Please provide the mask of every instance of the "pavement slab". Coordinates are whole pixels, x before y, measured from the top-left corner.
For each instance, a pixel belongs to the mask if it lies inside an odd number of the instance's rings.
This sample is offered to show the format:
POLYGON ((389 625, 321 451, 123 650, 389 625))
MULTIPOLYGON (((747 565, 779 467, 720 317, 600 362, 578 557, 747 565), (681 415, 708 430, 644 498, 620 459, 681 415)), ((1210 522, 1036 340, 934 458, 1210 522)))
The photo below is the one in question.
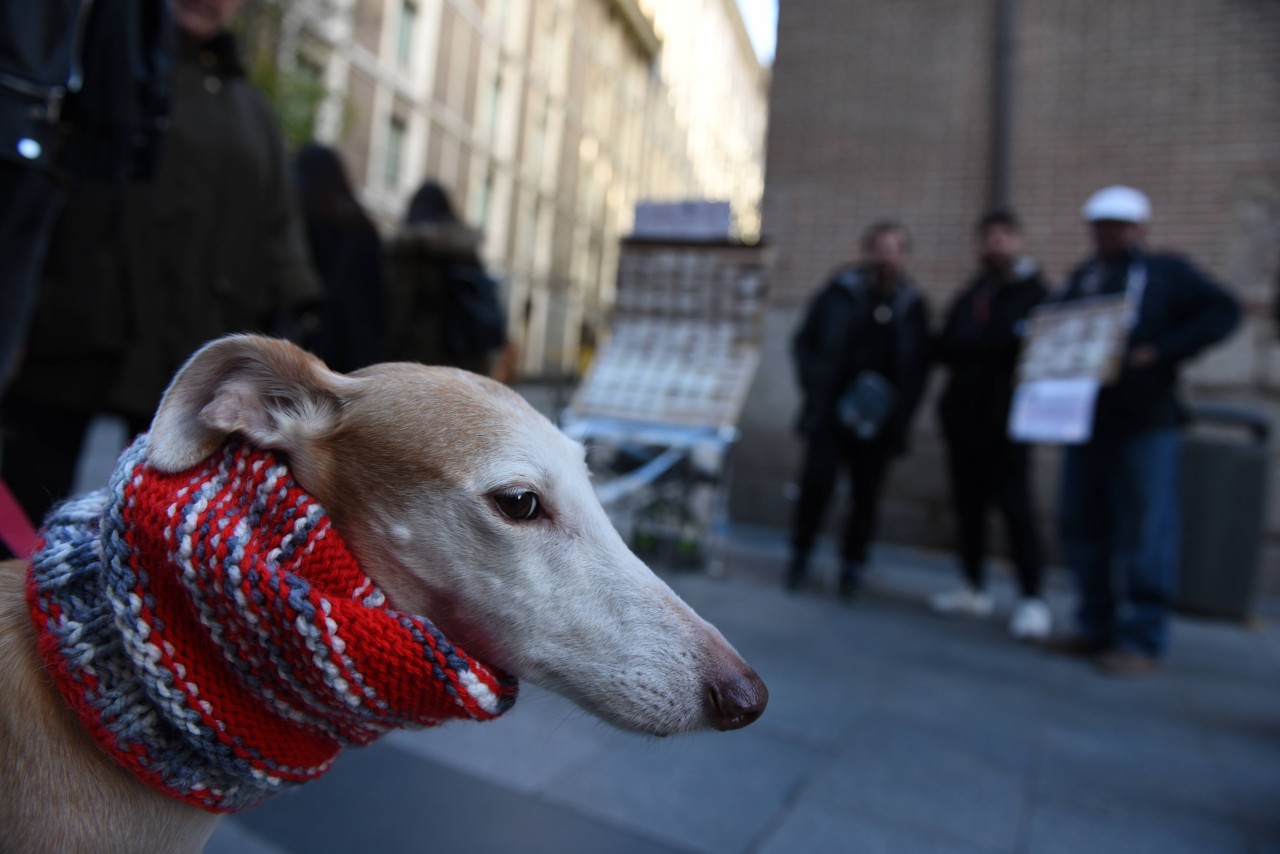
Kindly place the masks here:
POLYGON ((1247 854, 1255 849, 1247 831, 1228 822, 1185 811, 1146 811, 1117 804, 1082 807, 1049 801, 1038 806, 1032 818, 1028 849, 1039 854, 1078 854, 1082 852, 1125 854, 1247 854))
POLYGON ((1025 776, 924 723, 888 716, 869 718, 833 764, 830 774, 805 794, 830 807, 841 806, 858 813, 879 818, 979 848, 1011 851, 1016 844, 1025 793, 1025 776))
POLYGON ((846 852, 850 854, 900 854, 905 851, 917 854, 994 854, 998 849, 975 847, 951 837, 935 834, 928 830, 869 815, 845 808, 833 809, 821 803, 806 803, 791 811, 756 851, 760 854, 795 854, 799 852, 846 852))
POLYGON ((222 847, 225 833, 248 832, 253 840, 269 842, 281 851, 314 854, 325 852, 524 852, 528 854, 683 854, 689 850, 592 818, 578 810, 562 808, 407 753, 389 745, 382 744, 347 752, 328 775, 219 826, 214 841, 222 847))

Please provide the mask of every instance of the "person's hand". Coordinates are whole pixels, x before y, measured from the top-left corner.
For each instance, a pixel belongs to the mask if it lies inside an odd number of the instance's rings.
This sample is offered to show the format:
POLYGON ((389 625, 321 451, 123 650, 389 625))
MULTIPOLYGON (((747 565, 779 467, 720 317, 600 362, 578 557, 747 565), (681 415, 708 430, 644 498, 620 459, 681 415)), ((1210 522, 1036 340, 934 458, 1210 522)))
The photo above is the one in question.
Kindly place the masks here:
POLYGON ((1145 368, 1153 366, 1160 360, 1160 356, 1159 352, 1155 346, 1148 344, 1144 344, 1136 347, 1131 351, 1128 358, 1128 362, 1131 367, 1138 368, 1145 368))

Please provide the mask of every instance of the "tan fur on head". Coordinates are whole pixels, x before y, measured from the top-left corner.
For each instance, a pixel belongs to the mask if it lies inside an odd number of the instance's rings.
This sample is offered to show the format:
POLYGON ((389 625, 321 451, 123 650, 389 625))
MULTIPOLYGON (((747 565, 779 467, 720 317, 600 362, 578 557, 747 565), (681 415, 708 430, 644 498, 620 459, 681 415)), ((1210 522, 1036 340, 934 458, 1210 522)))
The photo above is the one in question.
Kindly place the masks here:
POLYGON ((286 452, 299 450, 336 425, 341 406, 338 391, 349 380, 327 369, 320 360, 288 342, 251 335, 236 335, 214 341, 193 355, 167 390, 151 426, 147 460, 161 471, 178 472, 195 465, 217 449, 231 434, 239 434, 256 446, 286 452))

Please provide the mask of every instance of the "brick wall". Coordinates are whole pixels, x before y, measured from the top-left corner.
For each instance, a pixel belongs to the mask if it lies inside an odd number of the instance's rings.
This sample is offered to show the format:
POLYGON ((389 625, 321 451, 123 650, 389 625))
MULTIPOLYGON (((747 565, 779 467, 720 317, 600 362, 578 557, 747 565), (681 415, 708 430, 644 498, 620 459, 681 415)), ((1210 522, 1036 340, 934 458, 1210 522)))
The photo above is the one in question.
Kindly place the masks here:
POLYGON ((1023 0, 1018 33, 1013 186, 1033 246, 1054 272, 1064 272, 1086 245, 1077 211, 1090 190, 1111 183, 1128 182, 1149 192, 1155 211, 1150 238, 1153 246, 1178 247, 1222 278, 1231 274, 1231 284, 1242 298, 1257 305, 1269 301, 1278 268, 1241 270, 1233 237, 1234 209, 1256 190, 1254 184, 1280 174, 1280 4, 1258 0, 1133 0, 1122 4, 1077 0, 1023 0))
POLYGON ((941 297, 970 251, 970 225, 985 193, 987 179, 989 59, 993 36, 988 3, 903 0, 893 3, 790 0, 781 7, 767 151, 765 234, 780 247, 774 290, 782 304, 799 303, 831 267, 856 255, 857 237, 867 224, 885 217, 905 221, 914 233, 914 268, 928 291, 941 297))
MULTIPOLYGON (((1056 281, 1089 249, 1079 210, 1089 193, 1107 183, 1130 182, 1150 193, 1155 210, 1149 242, 1187 253, 1244 300, 1250 314, 1243 330, 1188 371, 1192 395, 1237 401, 1280 414, 1280 348, 1268 311, 1280 278, 1280 7, 1273 0, 1018 0, 1016 10, 1010 197, 1025 222, 1028 247, 1056 281)), ((777 250, 768 359, 748 405, 730 509, 739 519, 785 523, 787 482, 799 455, 789 430, 795 399, 786 342, 800 310, 831 267, 855 256, 858 232, 877 218, 901 218, 914 232, 913 270, 933 303, 935 321, 972 267, 974 221, 986 206, 991 170, 992 82, 998 0, 789 0, 781 5, 767 153, 764 232, 777 250)), ((927 401, 919 420, 913 455, 893 473, 883 528, 886 538, 938 546, 950 544, 940 451, 927 401)), ((1270 587, 1280 593, 1280 465, 1274 465, 1268 541, 1270 587)), ((1052 517, 1053 453, 1047 452, 1042 479, 1046 518, 1052 517)))

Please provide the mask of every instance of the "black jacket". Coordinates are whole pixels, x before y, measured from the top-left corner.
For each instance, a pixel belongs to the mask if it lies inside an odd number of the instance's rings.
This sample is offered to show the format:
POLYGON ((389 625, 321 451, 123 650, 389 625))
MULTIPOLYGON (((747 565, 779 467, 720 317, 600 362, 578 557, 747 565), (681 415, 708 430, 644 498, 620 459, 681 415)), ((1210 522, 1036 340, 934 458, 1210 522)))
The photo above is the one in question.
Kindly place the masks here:
POLYGON ((949 438, 967 440, 1000 440, 1005 437, 1014 384, 1014 374, 1022 340, 1022 328, 1029 313, 1047 295, 1040 269, 1030 258, 1016 260, 1007 278, 1000 271, 984 270, 971 280, 952 305, 943 328, 935 343, 934 355, 937 361, 949 368, 949 377, 938 408, 941 424, 949 438))
POLYGON ((481 233, 460 222, 432 222, 406 225, 389 240, 387 250, 387 358, 399 361, 414 361, 432 365, 448 365, 487 375, 491 370, 494 353, 456 355, 450 350, 448 324, 454 321, 456 268, 483 269, 480 253, 481 233))
POLYGON ((1146 281, 1138 319, 1129 336, 1127 354, 1142 345, 1153 345, 1160 356, 1155 366, 1134 368, 1126 362, 1117 382, 1102 389, 1096 405, 1094 436, 1125 436, 1179 425, 1185 418, 1175 395, 1180 364, 1230 334, 1240 322, 1241 310, 1237 300, 1182 257, 1166 254, 1146 254, 1135 250, 1126 257, 1109 264, 1090 259, 1075 270, 1061 293, 1051 298, 1055 301, 1069 301, 1095 295, 1124 293, 1133 264, 1144 265, 1146 281))
POLYGON ((78 176, 120 182, 154 175, 162 136, 168 120, 174 70, 175 32, 167 0, 41 0, 0 4, 0 157, 30 166, 49 168, 57 165, 78 176))
POLYGON ((382 241, 375 227, 361 212, 342 219, 306 218, 305 227, 313 265, 324 287, 325 298, 320 310, 320 326, 305 341, 306 346, 335 371, 348 373, 384 360, 385 318, 385 293, 382 241))
POLYGON ((297 315, 319 304, 323 294, 310 263, 293 194, 283 141, 270 106, 244 75, 231 34, 223 33, 202 44, 185 38, 175 83, 174 113, 155 180, 119 187, 110 181, 76 180, 53 236, 23 366, 13 385, 14 392, 46 404, 82 412, 113 411, 135 419, 151 416, 174 373, 201 344, 231 332, 274 331, 281 317, 297 315))
POLYGON ((897 453, 904 449, 907 430, 922 393, 928 366, 928 325, 926 305, 915 287, 905 279, 899 279, 891 301, 892 311, 888 351, 871 351, 860 345, 874 334, 874 300, 864 268, 847 268, 837 272, 815 298, 793 340, 793 352, 804 401, 797 429, 808 438, 836 426, 836 401, 861 370, 880 366, 897 393, 893 411, 883 437, 897 453))

